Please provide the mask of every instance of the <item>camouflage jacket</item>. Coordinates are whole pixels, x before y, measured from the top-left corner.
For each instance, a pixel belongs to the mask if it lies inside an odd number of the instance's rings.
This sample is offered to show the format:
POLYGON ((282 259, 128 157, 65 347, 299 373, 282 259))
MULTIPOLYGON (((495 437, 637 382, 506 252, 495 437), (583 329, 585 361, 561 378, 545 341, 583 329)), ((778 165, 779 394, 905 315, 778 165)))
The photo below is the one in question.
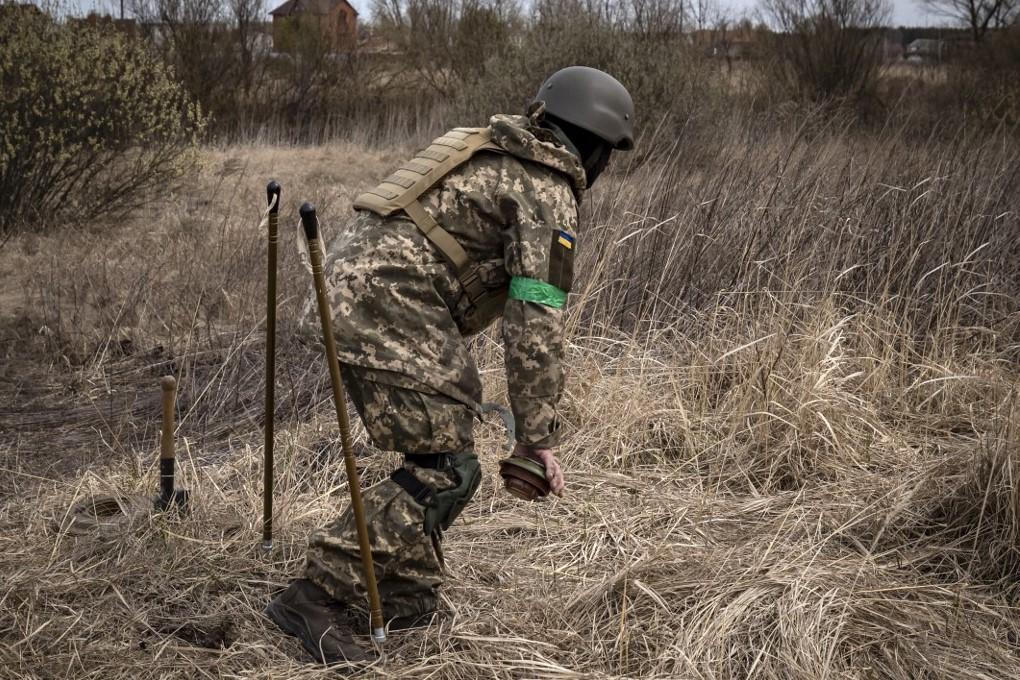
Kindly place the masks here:
MULTIPOLYGON (((481 152, 451 173, 420 198, 427 212, 454 236, 473 260, 482 264, 486 286, 510 290, 503 312, 502 331, 509 399, 517 422, 517 441, 530 445, 556 445, 559 427, 556 411, 563 384, 562 357, 566 294, 571 286, 580 194, 586 186, 585 173, 577 156, 549 131, 534 125, 527 117, 502 115, 491 118, 492 140, 508 153, 481 152)), ((409 219, 401 215, 387 218, 361 211, 331 240, 325 255, 339 357, 347 363, 381 371, 391 383, 415 388, 425 386, 478 409, 482 389, 477 370, 462 338, 480 329, 467 327, 463 316, 468 301, 452 269, 409 219)))

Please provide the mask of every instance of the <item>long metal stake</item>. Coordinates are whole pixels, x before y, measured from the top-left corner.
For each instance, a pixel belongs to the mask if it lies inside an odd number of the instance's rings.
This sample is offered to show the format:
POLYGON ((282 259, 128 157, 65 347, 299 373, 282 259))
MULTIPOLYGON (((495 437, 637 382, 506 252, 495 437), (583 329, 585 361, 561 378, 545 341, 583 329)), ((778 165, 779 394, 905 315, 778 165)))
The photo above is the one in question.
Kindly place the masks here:
POLYGON ((318 223, 315 208, 309 203, 304 203, 299 210, 306 237, 314 280, 316 297, 322 328, 334 399, 344 458, 357 530, 366 586, 370 600, 372 636, 377 643, 385 642, 385 635, 380 598, 377 585, 360 486, 360 482, 352 447, 346 397, 341 375, 332 326, 331 314, 327 300, 322 261, 322 250, 318 235, 318 223))
POLYGON ((267 199, 269 207, 268 224, 267 308, 266 341, 266 357, 264 433, 264 475, 263 549, 268 552, 272 550, 274 475, 274 461, 273 456, 275 408, 275 340, 277 300, 277 264, 278 216, 281 187, 277 181, 271 181, 267 186, 267 199))

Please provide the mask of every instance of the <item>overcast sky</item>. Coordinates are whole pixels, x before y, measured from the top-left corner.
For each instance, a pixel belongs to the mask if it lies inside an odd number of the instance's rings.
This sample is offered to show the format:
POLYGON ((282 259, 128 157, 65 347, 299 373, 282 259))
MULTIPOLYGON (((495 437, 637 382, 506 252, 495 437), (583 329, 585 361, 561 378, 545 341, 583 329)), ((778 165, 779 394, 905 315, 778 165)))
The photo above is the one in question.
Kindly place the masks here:
MULTIPOLYGON (((919 7, 917 0, 891 0, 892 12, 891 25, 895 26, 904 25, 916 26, 921 25, 934 25, 946 22, 942 19, 932 15, 919 7)), ((120 0, 69 0, 72 6, 78 9, 76 13, 86 14, 93 10, 102 13, 115 12, 120 0)), ((732 14, 738 17, 747 14, 753 14, 758 0, 720 0, 722 5, 729 8, 732 14)), ((372 0, 350 0, 357 10, 365 16, 370 16, 372 0)), ((282 4, 283 0, 264 0, 267 12, 278 4, 282 4)))

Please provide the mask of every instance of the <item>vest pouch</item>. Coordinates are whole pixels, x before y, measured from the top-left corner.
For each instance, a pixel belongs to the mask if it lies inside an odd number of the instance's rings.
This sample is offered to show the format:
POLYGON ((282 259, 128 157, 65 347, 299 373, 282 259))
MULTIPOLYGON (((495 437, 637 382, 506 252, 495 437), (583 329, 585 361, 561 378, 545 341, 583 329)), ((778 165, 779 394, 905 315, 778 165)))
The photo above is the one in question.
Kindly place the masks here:
POLYGON ((444 177, 481 151, 503 154, 507 152, 491 140, 492 131, 488 128, 455 128, 436 140, 374 188, 356 197, 352 207, 358 210, 367 210, 386 217, 403 212, 439 251, 458 274, 464 293, 450 308, 463 335, 472 335, 479 332, 500 315, 508 294, 509 281, 502 259, 476 263, 471 260, 459 242, 424 208, 419 199, 444 177))
POLYGON ((475 264, 460 280, 465 291, 457 307, 460 329, 466 335, 472 335, 481 331, 502 314, 508 295, 509 278, 502 259, 496 259, 475 264))

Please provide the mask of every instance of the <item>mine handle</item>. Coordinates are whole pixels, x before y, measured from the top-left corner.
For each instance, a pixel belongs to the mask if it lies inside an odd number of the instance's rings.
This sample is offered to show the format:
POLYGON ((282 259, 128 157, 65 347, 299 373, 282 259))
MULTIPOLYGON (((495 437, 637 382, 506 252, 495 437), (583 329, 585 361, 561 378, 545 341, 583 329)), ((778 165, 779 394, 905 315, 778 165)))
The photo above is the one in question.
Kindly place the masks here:
POLYGON ((277 260, 279 205, 281 193, 281 185, 274 180, 267 184, 268 225, 266 355, 264 431, 263 527, 263 548, 270 551, 272 547, 273 515, 274 475, 275 383, 275 348, 277 297, 277 260))
POLYGON ((175 422, 176 380, 171 376, 166 376, 161 379, 162 401, 162 423, 160 460, 175 460, 174 436, 175 422))
POLYGON ((345 464, 356 523, 366 587, 370 599, 372 638, 379 643, 385 642, 385 632, 378 589, 377 585, 360 486, 360 480, 353 452, 345 391, 343 385, 332 327, 331 313, 327 300, 322 261, 322 252, 318 230, 318 223, 314 206, 305 202, 299 210, 307 241, 315 286, 315 291, 322 328, 333 393, 345 464))

